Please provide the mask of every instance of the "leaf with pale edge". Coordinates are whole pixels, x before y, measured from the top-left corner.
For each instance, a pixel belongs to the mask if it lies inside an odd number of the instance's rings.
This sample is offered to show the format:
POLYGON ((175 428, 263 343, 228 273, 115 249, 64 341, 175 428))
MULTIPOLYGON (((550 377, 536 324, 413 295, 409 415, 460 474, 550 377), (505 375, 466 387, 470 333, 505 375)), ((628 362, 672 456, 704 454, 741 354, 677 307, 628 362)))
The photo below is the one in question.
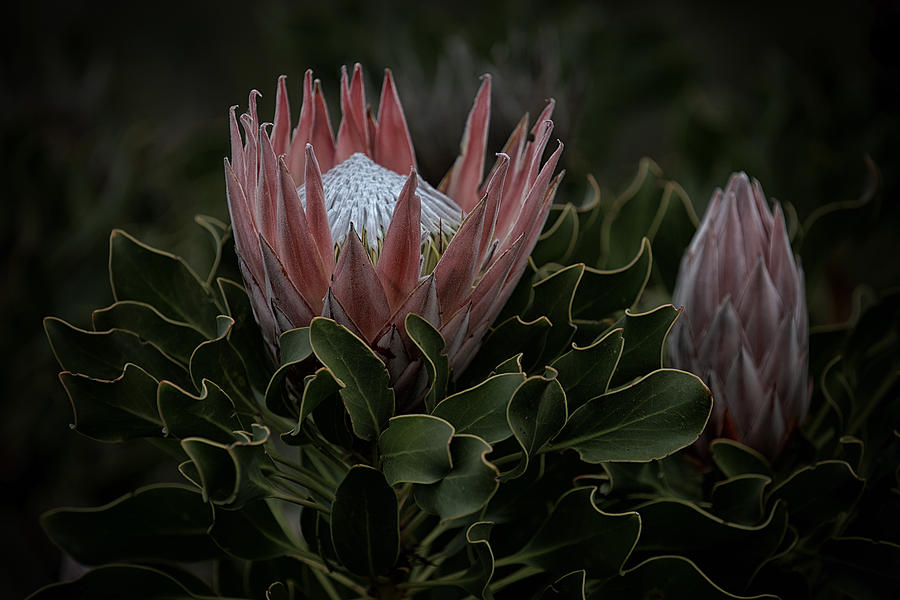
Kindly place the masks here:
POLYGON ((111 235, 109 265, 111 286, 115 300, 130 300, 147 303, 169 318, 194 325, 208 337, 214 337, 216 330, 215 320, 220 311, 210 290, 180 257, 147 246, 121 230, 114 230, 111 235))
POLYGON ((484 458, 492 449, 488 443, 476 436, 460 433, 452 438, 450 448, 453 467, 440 482, 428 485, 414 485, 415 500, 420 507, 430 513, 439 515, 442 520, 448 520, 472 514, 482 508, 491 498, 498 486, 498 470, 484 458))
POLYGON ((317 317, 310 324, 310 341, 317 358, 330 370, 341 387, 340 394, 351 420, 354 434, 366 441, 375 439, 385 427, 394 412, 395 402, 393 389, 389 387, 389 374, 385 365, 362 340, 342 326, 329 319, 317 317))
POLYGON ((378 443, 384 475, 389 484, 406 483, 430 484, 441 480, 451 468, 450 442, 454 432, 453 426, 445 420, 433 416, 412 414, 397 416, 390 419, 387 429, 380 435, 378 443))
POLYGON ((590 400, 572 414, 564 428, 552 442, 550 448, 556 450, 572 448, 579 452, 582 460, 591 463, 610 461, 645 461, 662 458, 694 442, 706 424, 712 405, 711 393, 698 377, 686 372, 669 369, 660 369, 626 387, 590 400))
POLYGON ((411 313, 406 316, 405 325, 407 333, 422 354, 428 379, 424 401, 425 401, 426 410, 430 411, 445 397, 449 376, 449 360, 445 352, 446 343, 439 331, 430 323, 418 315, 411 313))
POLYGON ((492 444, 499 442, 510 437, 511 433, 506 416, 508 404, 516 390, 525 380, 525 375, 520 372, 499 374, 488 378, 476 386, 451 395, 437 405, 432 414, 449 422, 459 434, 465 433, 475 435, 492 444))
POLYGON ((617 514, 604 513, 594 502, 595 487, 569 489, 556 503, 551 513, 525 547, 510 557, 502 559, 498 564, 525 564, 538 567, 558 574, 568 573, 575 569, 588 569, 594 577, 606 577, 618 573, 635 546, 641 530, 641 519, 636 512, 617 514))
POLYGON ((565 391, 569 410, 574 411, 590 399, 606 393, 611 378, 616 368, 625 343, 622 329, 614 329, 587 347, 575 347, 552 362, 550 366, 558 372, 557 378, 565 391))
POLYGON ((212 507, 205 502, 199 492, 186 486, 169 484, 161 484, 141 488, 106 505, 94 508, 63 508, 51 510, 42 516, 41 522, 50 539, 79 563, 90 565, 129 559, 157 559, 183 561, 197 561, 218 557, 223 554, 206 532, 213 523, 212 507))

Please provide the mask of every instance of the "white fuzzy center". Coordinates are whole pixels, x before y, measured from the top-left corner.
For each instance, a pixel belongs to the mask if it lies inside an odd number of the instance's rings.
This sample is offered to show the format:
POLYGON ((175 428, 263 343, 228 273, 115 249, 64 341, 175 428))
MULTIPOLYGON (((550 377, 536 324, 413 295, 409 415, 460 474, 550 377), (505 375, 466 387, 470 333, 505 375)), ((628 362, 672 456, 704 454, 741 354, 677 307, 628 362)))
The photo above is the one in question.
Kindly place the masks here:
MULTIPOLYGON (((325 198, 325 206, 334 244, 342 245, 350 230, 351 222, 360 236, 364 231, 367 244, 372 251, 380 250, 379 240, 383 240, 389 226, 397 200, 407 178, 377 164, 364 154, 355 153, 322 175, 325 198)), ((434 188, 419 176, 416 192, 421 201, 421 223, 423 240, 427 237, 455 231, 461 222, 461 210, 449 197, 434 188)), ((304 184, 297 191, 305 208, 306 192, 304 184)))

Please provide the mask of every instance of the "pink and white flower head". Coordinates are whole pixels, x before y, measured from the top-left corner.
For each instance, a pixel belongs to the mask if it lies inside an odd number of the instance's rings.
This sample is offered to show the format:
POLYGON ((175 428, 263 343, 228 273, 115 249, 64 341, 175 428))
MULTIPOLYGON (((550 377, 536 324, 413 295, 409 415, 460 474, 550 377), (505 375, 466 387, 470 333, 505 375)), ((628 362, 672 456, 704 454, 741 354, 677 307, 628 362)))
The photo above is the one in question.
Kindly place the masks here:
POLYGON ((519 280, 542 228, 562 173, 553 177, 562 148, 561 142, 545 164, 541 161, 553 127, 551 100, 529 133, 527 115, 520 121, 487 177, 483 176, 490 107, 491 76, 484 76, 463 132, 460 155, 436 189, 418 175, 413 144, 390 70, 386 70, 377 116, 365 103, 361 68, 357 63, 351 77, 341 69, 341 122, 334 137, 320 83, 306 71, 298 123, 292 128, 285 77, 278 80, 274 124, 258 123, 255 90, 250 93, 248 111, 240 117, 243 139, 233 107, 230 113, 232 160, 225 163, 228 202, 243 278, 257 321, 273 354, 278 352, 278 336, 286 330, 306 326, 318 314, 335 319, 368 343, 387 362, 395 389, 410 389, 422 363, 405 333, 405 317, 412 312, 424 317, 444 335, 452 371, 458 375, 473 357, 489 327, 519 280))
POLYGON ((717 188, 700 226, 681 261, 672 303, 684 306, 684 313, 668 340, 668 350, 673 366, 696 373, 709 385, 714 397, 713 411, 701 441, 703 449, 713 438, 728 437, 742 441, 773 460, 784 446, 794 428, 807 414, 810 396, 808 386, 808 322, 803 273, 792 252, 781 207, 770 210, 760 184, 743 173, 732 174, 725 191, 717 188))

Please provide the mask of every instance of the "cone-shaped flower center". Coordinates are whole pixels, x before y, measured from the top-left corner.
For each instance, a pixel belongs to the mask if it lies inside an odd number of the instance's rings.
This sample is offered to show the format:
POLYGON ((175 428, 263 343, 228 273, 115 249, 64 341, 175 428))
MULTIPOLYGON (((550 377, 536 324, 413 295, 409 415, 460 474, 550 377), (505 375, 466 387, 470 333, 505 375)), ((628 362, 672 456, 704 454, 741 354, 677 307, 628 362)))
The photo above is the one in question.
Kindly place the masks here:
MULTIPOLYGON (((370 251, 377 255, 391 220, 395 205, 407 178, 376 163, 363 153, 355 153, 322 175, 326 209, 333 242, 341 247, 352 227, 362 234, 370 251)), ((461 209, 447 196, 434 188, 419 176, 416 191, 421 201, 421 221, 423 242, 429 238, 436 238, 457 231, 461 220, 461 209)), ((301 201, 305 208, 306 202, 305 184, 297 189, 301 201)))

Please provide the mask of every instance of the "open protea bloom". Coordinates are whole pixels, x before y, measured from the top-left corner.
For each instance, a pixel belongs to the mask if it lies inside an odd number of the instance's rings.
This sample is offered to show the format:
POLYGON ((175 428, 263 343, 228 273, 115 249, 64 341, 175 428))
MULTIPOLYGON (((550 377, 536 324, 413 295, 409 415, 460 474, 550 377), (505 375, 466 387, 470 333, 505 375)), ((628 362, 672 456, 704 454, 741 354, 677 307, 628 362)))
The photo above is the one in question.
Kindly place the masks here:
POLYGON ((714 396, 714 407, 703 439, 705 443, 716 437, 729 437, 746 443, 772 459, 779 453, 796 424, 806 415, 809 403, 807 366, 808 360, 808 323, 803 274, 792 253, 781 208, 776 205, 773 216, 759 183, 740 173, 732 175, 724 192, 717 188, 700 226, 682 260, 673 296, 673 304, 684 306, 684 315, 668 340, 668 348, 673 366, 697 373, 709 386, 714 396))
POLYGON ((298 125, 292 130, 284 76, 278 80, 274 124, 259 123, 256 108, 257 91, 250 92, 248 113, 241 115, 242 139, 233 107, 230 112, 232 160, 225 165, 229 209, 243 277, 258 322, 273 353, 277 352, 278 335, 286 330, 307 325, 317 314, 332 318, 364 339, 387 363, 395 389, 410 389, 421 363, 405 332, 405 316, 411 312, 423 316, 445 336, 451 369, 458 375, 472 358, 488 328, 520 278, 546 217, 561 174, 553 178, 562 143, 542 167, 541 160, 552 130, 550 100, 529 135, 527 114, 519 123, 486 179, 483 175, 490 105, 490 77, 485 75, 468 118, 458 158, 437 189, 417 175, 415 155, 403 110, 389 69, 385 74, 377 117, 366 106, 360 65, 356 65, 351 78, 343 68, 341 80, 341 121, 335 138, 319 81, 306 71, 298 125))

